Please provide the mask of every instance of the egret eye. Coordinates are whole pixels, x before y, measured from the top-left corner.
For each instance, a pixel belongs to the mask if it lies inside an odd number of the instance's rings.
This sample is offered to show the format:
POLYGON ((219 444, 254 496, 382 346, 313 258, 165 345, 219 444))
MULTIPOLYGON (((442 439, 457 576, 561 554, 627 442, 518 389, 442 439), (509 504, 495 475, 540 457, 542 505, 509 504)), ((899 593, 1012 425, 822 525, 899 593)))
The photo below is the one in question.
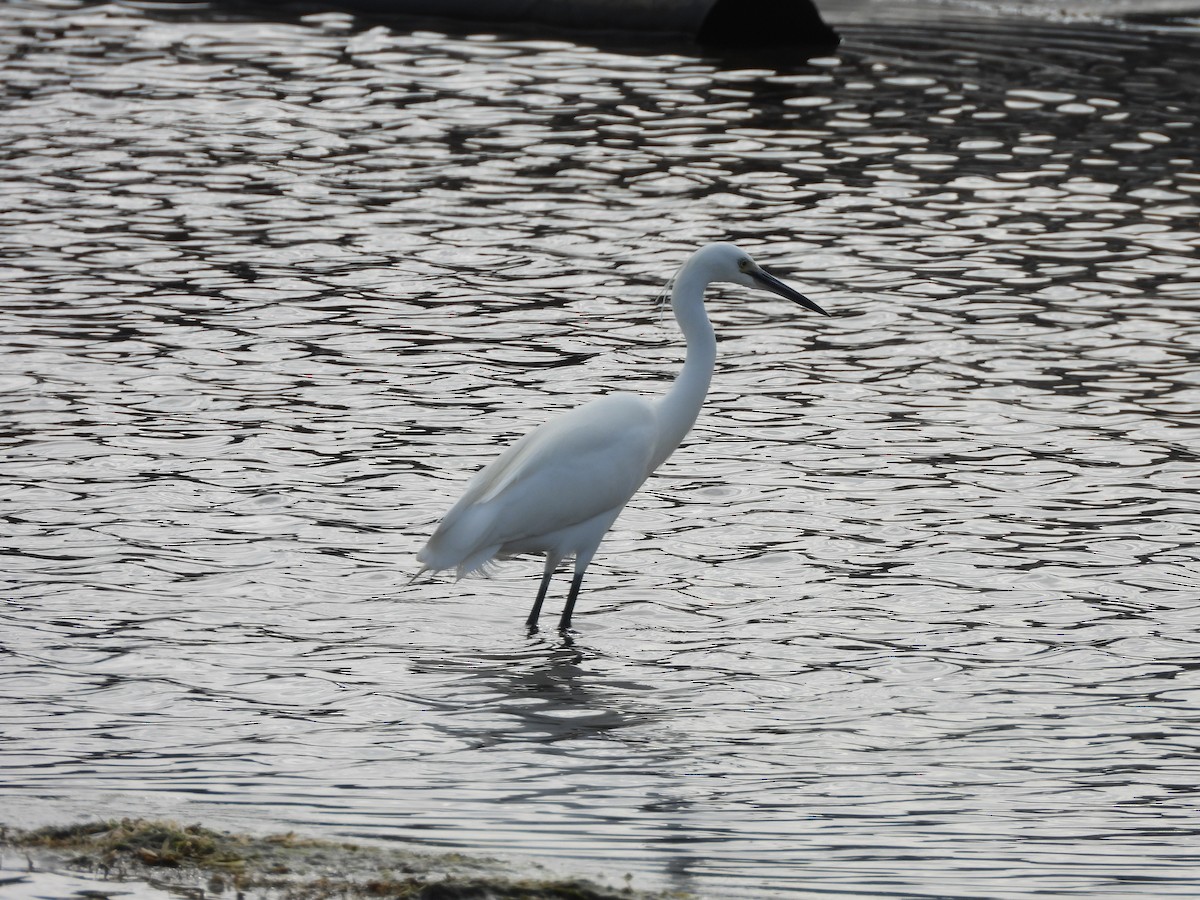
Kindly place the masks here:
POLYGON ((751 261, 747 258, 741 258, 738 263, 739 269, 744 272, 748 270, 751 265, 751 261))

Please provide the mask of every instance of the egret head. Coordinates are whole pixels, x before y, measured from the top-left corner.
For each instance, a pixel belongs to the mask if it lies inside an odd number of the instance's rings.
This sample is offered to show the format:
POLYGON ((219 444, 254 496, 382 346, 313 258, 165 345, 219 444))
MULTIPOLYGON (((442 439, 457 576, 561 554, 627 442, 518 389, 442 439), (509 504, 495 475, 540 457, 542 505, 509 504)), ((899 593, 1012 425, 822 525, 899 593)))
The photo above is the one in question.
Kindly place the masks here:
POLYGON ((746 252, 733 243, 711 243, 695 254, 709 269, 711 281, 723 281, 758 289, 768 290, 808 309, 826 315, 830 315, 818 305, 765 270, 746 252))

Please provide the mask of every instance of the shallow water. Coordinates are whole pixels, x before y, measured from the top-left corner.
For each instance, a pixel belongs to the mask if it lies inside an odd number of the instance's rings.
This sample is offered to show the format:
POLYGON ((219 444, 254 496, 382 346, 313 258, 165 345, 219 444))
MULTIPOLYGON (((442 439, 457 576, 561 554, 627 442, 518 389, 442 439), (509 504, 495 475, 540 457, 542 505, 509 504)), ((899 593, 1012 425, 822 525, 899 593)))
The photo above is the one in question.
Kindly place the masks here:
MULTIPOLYGON (((1200 884, 1200 637, 1197 488, 1200 33, 1187 22, 1126 28, 1028 21, 852 26, 835 57, 708 59, 687 48, 627 51, 561 42, 392 30, 333 14, 283 22, 158 19, 128 7, 5 6, 2 202, 3 568, 0 795, 10 824, 139 813, 516 854, 716 896, 1027 897, 1194 896, 1200 884), (681 361, 680 339, 654 302, 663 281, 699 242, 735 239, 836 315, 822 320, 769 296, 721 288, 709 302, 722 353, 708 404, 690 440, 632 502, 591 566, 572 639, 523 631, 540 565, 510 562, 496 580, 409 582, 416 551, 469 474, 512 437, 580 399, 612 388, 656 392, 681 361)), ((567 585, 563 575, 545 613, 552 622, 567 585)))
POLYGON ((173 893, 160 885, 131 881, 116 882, 85 874, 37 871, 28 873, 22 866, 7 870, 0 867, 0 890, 6 900, 78 900, 109 900, 114 896, 120 896, 124 900, 171 900, 180 896, 179 892, 173 893))

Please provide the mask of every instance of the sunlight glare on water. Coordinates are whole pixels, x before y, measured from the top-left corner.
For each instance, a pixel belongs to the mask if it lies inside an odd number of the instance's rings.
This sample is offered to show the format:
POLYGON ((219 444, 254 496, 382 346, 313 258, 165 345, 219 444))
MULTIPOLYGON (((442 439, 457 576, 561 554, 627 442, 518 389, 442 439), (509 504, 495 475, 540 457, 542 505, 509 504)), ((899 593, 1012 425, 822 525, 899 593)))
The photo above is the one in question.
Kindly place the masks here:
MULTIPOLYGON (((1200 882, 1197 473, 1200 56, 1195 28, 993 23, 848 27, 838 55, 811 60, 704 58, 690 48, 623 50, 567 42, 403 31, 331 14, 290 21, 155 18, 130 7, 12 4, 0 11, 5 78, 2 267, 4 578, 0 795, 12 825, 114 815, 156 815, 525 855, 723 898, 781 895, 947 897, 1194 896, 1200 882), (822 320, 774 298, 721 286, 708 303, 721 346, 712 394, 692 436, 620 518, 589 571, 572 641, 523 631, 540 564, 509 562, 496 580, 409 582, 416 551, 472 471, 546 416, 609 389, 654 393, 680 366, 682 344, 654 297, 692 248, 732 239, 835 314, 822 320)), ((567 587, 561 576, 546 609, 554 616, 567 587)))

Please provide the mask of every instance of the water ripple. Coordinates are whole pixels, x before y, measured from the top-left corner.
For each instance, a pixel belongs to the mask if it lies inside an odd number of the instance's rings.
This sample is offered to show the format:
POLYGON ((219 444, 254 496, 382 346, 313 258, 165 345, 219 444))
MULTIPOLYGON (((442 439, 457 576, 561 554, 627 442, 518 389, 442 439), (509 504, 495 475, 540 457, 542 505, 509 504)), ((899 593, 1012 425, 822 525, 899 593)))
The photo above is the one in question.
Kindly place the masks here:
POLYGON ((1193 769, 1197 720, 1197 321, 1196 37, 1194 29, 1001 22, 850 27, 836 57, 729 61, 683 53, 366 26, 341 13, 278 21, 153 17, 126 6, 20 3, 0 12, 7 99, 0 109, 4 445, 3 794, 21 820, 155 813, 555 857, 713 896, 901 894, 920 897, 1189 896, 1200 879, 1193 769), (695 434, 622 516, 591 569, 574 644, 520 630, 536 567, 513 563, 498 580, 407 585, 413 553, 465 478, 504 442, 580 398, 611 389, 654 390, 677 369, 682 348, 654 302, 664 280, 698 242, 737 239, 837 315, 789 320, 773 302, 719 289, 710 305, 722 354, 695 434))

